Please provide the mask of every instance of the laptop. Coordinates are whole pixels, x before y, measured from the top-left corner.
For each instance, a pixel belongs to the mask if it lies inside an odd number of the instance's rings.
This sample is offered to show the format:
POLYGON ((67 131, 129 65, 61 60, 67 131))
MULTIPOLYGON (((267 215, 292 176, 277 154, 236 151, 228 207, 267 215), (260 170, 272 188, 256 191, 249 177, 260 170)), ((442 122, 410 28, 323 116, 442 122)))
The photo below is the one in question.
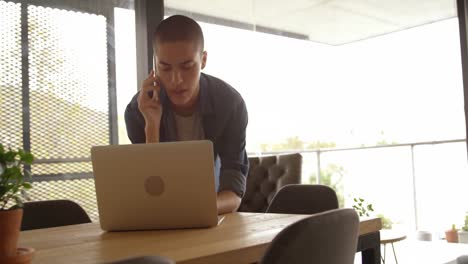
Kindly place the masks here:
POLYGON ((214 169, 213 147, 211 141, 202 140, 200 141, 187 141, 147 144, 96 146, 91 148, 91 153, 97 201, 101 228, 106 231, 145 230, 212 227, 218 224, 214 169))

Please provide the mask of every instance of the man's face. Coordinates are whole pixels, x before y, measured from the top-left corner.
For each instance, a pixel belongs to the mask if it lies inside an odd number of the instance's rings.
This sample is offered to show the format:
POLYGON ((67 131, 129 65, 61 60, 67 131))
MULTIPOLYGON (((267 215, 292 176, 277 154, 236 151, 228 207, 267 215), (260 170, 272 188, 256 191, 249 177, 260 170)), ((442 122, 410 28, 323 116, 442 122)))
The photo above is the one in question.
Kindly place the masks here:
POLYGON ((170 42, 160 43, 157 48, 155 56, 156 73, 163 85, 173 105, 179 108, 191 108, 196 102, 198 97, 200 72, 205 66, 206 62, 206 52, 201 51, 197 44, 190 42, 182 41, 184 42, 170 42))

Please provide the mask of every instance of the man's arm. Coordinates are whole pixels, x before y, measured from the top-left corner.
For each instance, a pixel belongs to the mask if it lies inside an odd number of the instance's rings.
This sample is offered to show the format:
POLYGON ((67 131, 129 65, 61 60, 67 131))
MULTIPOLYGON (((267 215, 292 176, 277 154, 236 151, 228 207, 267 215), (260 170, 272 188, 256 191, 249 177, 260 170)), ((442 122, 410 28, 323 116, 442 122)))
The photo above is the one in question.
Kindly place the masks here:
POLYGON ((155 143, 159 142, 160 123, 162 112, 163 111, 159 97, 159 92, 161 88, 157 77, 154 73, 154 71, 151 71, 147 78, 143 81, 141 89, 132 99, 125 111, 125 120, 128 137, 133 144, 138 143, 155 143))
POLYGON ((246 129, 248 121, 248 117, 245 102, 241 100, 229 116, 226 128, 223 130, 224 132, 219 141, 219 156, 221 160, 220 177, 220 182, 217 201, 218 203, 218 213, 222 214, 236 211, 239 207, 246 188, 246 179, 248 171, 248 161, 245 148, 246 142, 246 129))
POLYGON ((236 211, 239 207, 241 202, 241 198, 235 193, 231 191, 226 190, 218 193, 217 200, 217 204, 218 214, 223 214, 230 213, 236 211))
POLYGON ((149 123, 147 122, 145 126, 145 129, 146 143, 157 143, 159 142, 159 138, 160 124, 149 123))
POLYGON ((144 118, 141 113, 138 109, 138 104, 137 99, 140 93, 137 93, 130 102, 127 106, 124 114, 126 127, 128 136, 132 144, 142 143, 146 143, 145 128, 145 122, 144 118))
POLYGON ((161 87, 158 79, 153 69, 148 76, 143 82, 141 90, 137 99, 138 103, 138 108, 144 118, 145 122, 145 129, 146 143, 159 143, 159 134, 160 122, 163 110, 161 103, 159 99, 159 94, 161 87))

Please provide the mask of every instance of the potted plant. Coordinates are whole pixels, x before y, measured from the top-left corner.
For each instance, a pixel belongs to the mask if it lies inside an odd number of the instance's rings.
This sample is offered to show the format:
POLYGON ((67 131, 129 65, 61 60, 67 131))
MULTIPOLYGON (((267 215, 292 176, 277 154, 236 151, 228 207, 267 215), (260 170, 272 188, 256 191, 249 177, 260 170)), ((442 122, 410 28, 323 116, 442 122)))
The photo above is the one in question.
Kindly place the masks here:
POLYGON ((394 223, 393 222, 389 217, 388 219, 385 215, 381 214, 378 214, 377 217, 381 218, 382 224, 382 229, 384 229, 391 230, 392 228, 394 223))
POLYGON ((452 228, 449 230, 445 231, 446 241, 449 243, 458 243, 458 237, 457 230, 455 224, 452 224, 452 228))
POLYGON ((463 224, 462 228, 463 229, 459 231, 458 234, 459 243, 463 243, 468 244, 468 211, 465 216, 464 226, 463 224))
POLYGON ((30 165, 34 159, 33 155, 20 149, 16 151, 9 148, 6 150, 0 142, 0 235, 0 263, 15 263, 20 259, 22 260, 29 256, 29 260, 32 255, 32 249, 22 250, 18 250, 17 244, 18 240, 22 217, 22 209, 23 203, 22 198, 26 190, 31 188, 31 184, 25 180, 30 176, 30 172, 23 167, 26 164, 30 165))

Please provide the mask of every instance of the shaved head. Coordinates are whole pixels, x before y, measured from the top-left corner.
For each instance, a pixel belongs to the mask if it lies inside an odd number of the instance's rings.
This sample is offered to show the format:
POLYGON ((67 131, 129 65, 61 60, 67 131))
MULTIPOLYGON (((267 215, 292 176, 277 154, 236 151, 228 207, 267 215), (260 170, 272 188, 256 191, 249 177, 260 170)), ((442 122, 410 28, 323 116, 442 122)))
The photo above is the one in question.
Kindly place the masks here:
POLYGON ((153 46, 156 52, 159 45, 169 42, 190 42, 196 44, 200 52, 204 52, 204 39, 201 27, 199 25, 196 21, 188 17, 181 15, 174 15, 163 20, 157 27, 153 35, 153 46))

